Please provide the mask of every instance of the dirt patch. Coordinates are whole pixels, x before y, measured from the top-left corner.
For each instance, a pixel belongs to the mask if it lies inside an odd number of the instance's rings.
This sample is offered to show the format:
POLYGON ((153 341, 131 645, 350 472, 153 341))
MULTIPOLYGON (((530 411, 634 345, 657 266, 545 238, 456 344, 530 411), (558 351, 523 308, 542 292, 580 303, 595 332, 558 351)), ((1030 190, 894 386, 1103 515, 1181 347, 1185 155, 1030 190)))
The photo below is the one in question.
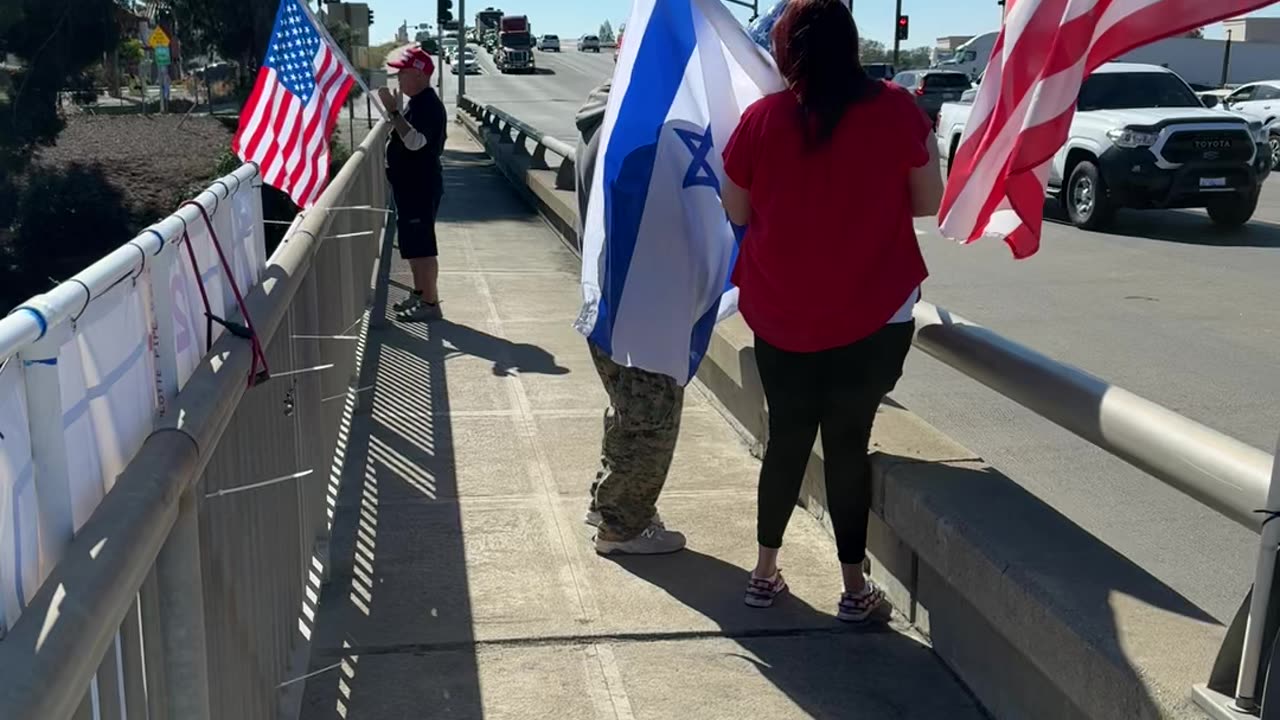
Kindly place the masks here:
POLYGON ((221 121, 208 116, 187 116, 185 123, 179 115, 133 115, 95 116, 82 114, 70 117, 55 146, 41 150, 36 164, 48 167, 64 167, 74 162, 101 165, 110 181, 123 192, 131 214, 140 223, 149 223, 173 211, 177 203, 216 177, 218 161, 228 150, 232 133, 221 121))

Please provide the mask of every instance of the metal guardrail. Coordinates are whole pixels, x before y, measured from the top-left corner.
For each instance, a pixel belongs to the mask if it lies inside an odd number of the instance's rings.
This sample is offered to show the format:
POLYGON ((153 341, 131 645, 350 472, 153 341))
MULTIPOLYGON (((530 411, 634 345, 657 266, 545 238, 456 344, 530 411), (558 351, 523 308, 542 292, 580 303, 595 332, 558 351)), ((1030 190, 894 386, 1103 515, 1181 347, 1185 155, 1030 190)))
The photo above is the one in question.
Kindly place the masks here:
MULTIPOLYGON (((1271 455, 1072 366, 1057 361, 939 307, 921 301, 914 310, 917 327, 915 346, 924 352, 1261 535, 1254 589, 1231 625, 1208 686, 1195 687, 1197 703, 1217 717, 1229 717, 1221 710, 1229 703, 1236 709, 1257 714, 1262 705, 1258 692, 1273 666, 1278 677, 1265 685, 1280 696, 1280 662, 1271 663, 1271 640, 1280 634, 1280 604, 1270 599, 1280 596, 1280 573, 1276 572, 1277 550, 1280 546, 1280 522, 1266 522, 1272 515, 1280 515, 1280 468, 1271 455)), ((548 150, 565 158, 556 188, 574 190, 573 149, 501 111, 463 97, 460 108, 509 143, 534 142, 534 157, 548 150)), ((1280 717, 1280 697, 1273 711, 1280 717)))
MULTIPOLYGON (((356 411, 356 386, 386 205, 382 155, 388 125, 383 121, 365 140, 276 251, 245 303, 274 372, 270 380, 248 389, 252 355, 249 343, 226 332, 173 400, 172 406, 83 526, 0 646, 0 718, 62 720, 71 718, 203 720, 209 718, 274 719, 286 704, 281 695, 304 671, 343 450, 340 429, 356 411)), ((84 299, 56 290, 45 296, 50 318, 84 299)), ((34 331, 26 321, 0 336, 0 350, 31 340, 34 331)), ((134 249, 107 256, 104 278, 140 257, 134 249)))
POLYGON ((532 142, 531 169, 548 170, 553 169, 547 159, 548 152, 562 159, 556 169, 556 189, 571 191, 576 187, 575 166, 576 147, 539 131, 505 112, 490 105, 482 105, 464 95, 459 101, 459 108, 479 121, 483 127, 499 135, 501 144, 514 144, 517 148, 527 149, 526 143, 532 142))

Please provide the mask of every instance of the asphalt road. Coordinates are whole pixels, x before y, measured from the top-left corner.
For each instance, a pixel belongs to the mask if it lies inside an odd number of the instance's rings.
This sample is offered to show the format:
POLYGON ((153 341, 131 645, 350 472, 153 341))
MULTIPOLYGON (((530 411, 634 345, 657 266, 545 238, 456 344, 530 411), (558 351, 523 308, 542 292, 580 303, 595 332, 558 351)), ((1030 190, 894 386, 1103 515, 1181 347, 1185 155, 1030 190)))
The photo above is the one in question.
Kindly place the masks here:
MULTIPOLYGON (((606 48, 599 53, 580 53, 568 43, 562 53, 536 52, 535 61, 538 69, 536 74, 502 74, 498 72, 488 52, 478 51, 481 74, 468 76, 466 80, 467 95, 484 104, 491 104, 542 131, 571 144, 576 143, 578 135, 573 119, 589 92, 610 76, 614 67, 614 50, 606 48)), ((457 77, 451 74, 449 66, 445 66, 445 98, 451 104, 455 99, 457 77)))
MULTIPOLYGON (((1040 254, 1018 262, 1001 243, 989 241, 963 247, 941 238, 932 219, 916 222, 932 275, 924 290, 925 298, 1003 334, 1270 452, 1280 431, 1280 332, 1275 315, 1280 299, 1280 179, 1267 183, 1255 222, 1241 232, 1220 232, 1199 212, 1122 212, 1111 233, 1086 233, 1061 223, 1047 223, 1040 254)), ((913 354, 894 398, 978 454, 1040 498, 1220 620, 1229 621, 1250 583, 1257 547, 1257 536, 919 352, 913 354)), ((468 93, 570 143, 576 140, 572 118, 586 94, 612 71, 612 53, 580 54, 569 48, 561 55, 538 53, 539 75, 498 75, 486 53, 480 53, 483 74, 467 78, 468 93)), ((452 76, 446 73, 446 97, 453 98, 452 76)))
MULTIPOLYGON (((1262 203, 1253 223, 1239 232, 1220 232, 1202 212, 1122 212, 1111 233, 1087 233, 1059 223, 1046 224, 1041 252, 1026 261, 1015 261, 1002 243, 986 241, 963 247, 940 238, 934 221, 916 221, 931 272, 924 297, 1014 339, 1260 448, 1273 452, 1280 427, 1280 342, 1275 309, 1280 293, 1280 180, 1265 185, 1262 203)), ((1021 485, 1223 622, 1230 620, 1249 586, 1257 551, 1257 536, 921 353, 914 353, 894 398, 982 456, 1021 485)))

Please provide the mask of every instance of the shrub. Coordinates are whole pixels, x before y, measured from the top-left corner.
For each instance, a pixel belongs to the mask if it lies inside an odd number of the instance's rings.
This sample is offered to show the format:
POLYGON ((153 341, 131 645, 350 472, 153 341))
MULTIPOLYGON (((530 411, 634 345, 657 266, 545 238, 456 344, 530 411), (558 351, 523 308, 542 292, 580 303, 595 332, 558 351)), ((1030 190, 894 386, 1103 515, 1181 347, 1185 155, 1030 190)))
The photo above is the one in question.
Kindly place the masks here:
POLYGON ((130 216, 122 192, 107 179, 101 166, 74 163, 62 168, 34 167, 17 193, 12 230, 0 267, 0 304, 10 307, 50 287, 50 279, 61 280, 68 278, 131 238, 130 216))

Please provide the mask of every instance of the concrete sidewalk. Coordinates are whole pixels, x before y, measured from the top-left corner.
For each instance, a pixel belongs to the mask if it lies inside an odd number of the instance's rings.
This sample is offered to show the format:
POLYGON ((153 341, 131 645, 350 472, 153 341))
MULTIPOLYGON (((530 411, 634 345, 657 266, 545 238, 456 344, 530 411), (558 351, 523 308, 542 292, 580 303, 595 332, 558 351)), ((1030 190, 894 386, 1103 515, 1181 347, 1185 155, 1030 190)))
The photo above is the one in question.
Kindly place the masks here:
MULTIPOLYGON (((689 550, 668 557, 610 560, 595 556, 582 518, 598 459, 605 398, 582 338, 571 328, 579 303, 577 261, 460 130, 451 129, 440 231, 445 322, 429 325, 382 324, 370 330, 363 364, 369 393, 346 441, 346 466, 333 526, 331 579, 321 594, 302 714, 303 719, 475 718, 638 719, 696 718, 981 718, 983 713, 919 638, 900 629, 860 630, 839 624, 832 616, 840 587, 834 545, 817 522, 800 510, 793 516, 782 563, 793 591, 769 611, 745 608, 741 598, 754 554, 756 462, 741 439, 696 387, 690 387, 676 460, 659 507, 666 522, 689 535, 689 550)), ((389 278, 388 305, 406 296, 407 267, 397 259, 389 278)))

